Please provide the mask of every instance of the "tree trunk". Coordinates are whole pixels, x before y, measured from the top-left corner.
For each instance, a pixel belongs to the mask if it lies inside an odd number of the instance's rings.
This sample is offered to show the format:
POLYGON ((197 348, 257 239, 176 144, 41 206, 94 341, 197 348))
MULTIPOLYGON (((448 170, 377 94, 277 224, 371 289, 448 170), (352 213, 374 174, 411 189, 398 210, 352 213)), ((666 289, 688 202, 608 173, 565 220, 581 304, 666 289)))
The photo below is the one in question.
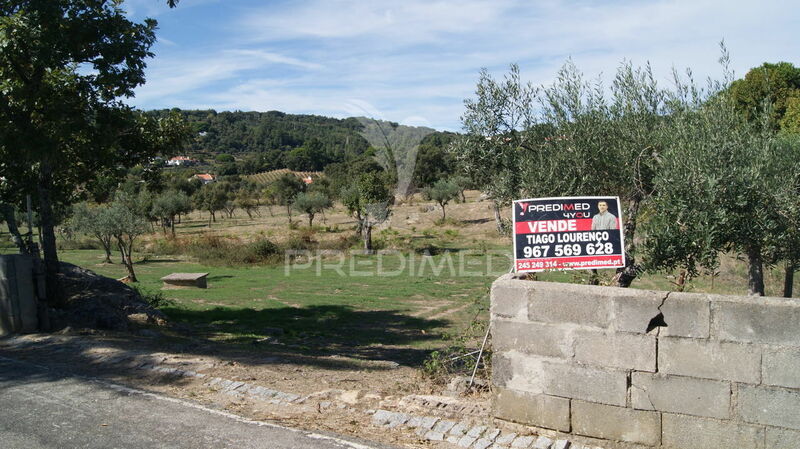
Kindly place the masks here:
POLYGON ((630 287, 631 283, 635 280, 638 274, 635 262, 635 244, 634 240, 637 224, 638 211, 640 206, 640 200, 634 199, 629 202, 628 212, 623 227, 625 242, 625 248, 624 248, 626 263, 625 267, 617 269, 617 273, 615 279, 617 286, 625 288, 630 287))
POLYGON ((170 225, 171 229, 172 238, 175 238, 176 234, 175 233, 175 216, 172 216, 170 221, 170 225))
POLYGON ((440 204, 442 209, 442 222, 444 222, 446 218, 445 204, 440 204))
POLYGON ((793 293, 793 284, 794 274, 796 270, 796 265, 794 261, 787 261, 785 267, 785 276, 784 281, 783 296, 787 298, 791 298, 793 293))
POLYGON ((125 250, 121 241, 121 240, 118 239, 117 243, 118 245, 118 249, 120 253, 121 257, 121 264, 126 265, 125 250))
POLYGON ((497 201, 493 201, 494 216, 495 218, 497 231, 500 235, 504 235, 504 229, 503 222, 500 211, 500 205, 497 201))
POLYGON ((12 241, 18 248, 20 254, 29 254, 29 250, 16 225, 16 219, 13 207, 4 203, 0 203, 0 217, 6 221, 12 241))
POLYGON ((289 225, 290 229, 292 225, 292 218, 291 209, 291 205, 287 205, 287 212, 289 225))
POLYGON ((760 248, 753 246, 747 247, 748 267, 748 294, 755 296, 764 296, 763 265, 760 248))
POLYGON ((360 235, 361 235, 363 231, 364 221, 360 211, 356 211, 355 217, 357 221, 356 233, 360 235))
POLYGON ((363 227, 364 248, 366 252, 371 252, 373 248, 372 247, 372 225, 366 223, 363 227))
POLYGON ((308 214, 309 218, 309 228, 312 228, 313 224, 314 214, 308 214))
POLYGON ((57 252, 54 228, 54 218, 50 188, 52 184, 52 172, 48 161, 42 161, 40 168, 40 176, 38 185, 42 248, 43 252, 45 268, 45 286, 47 300, 51 305, 60 303, 61 299, 61 290, 59 286, 59 262, 57 252))
POLYGON ((139 282, 134 271, 131 253, 131 248, 126 247, 123 245, 125 248, 123 258, 125 262, 124 264, 128 273, 128 278, 130 282, 139 282))
POLYGON ((599 273, 597 269, 591 269, 591 274, 588 282, 590 286, 591 285, 598 285, 600 284, 599 273))
POLYGON ((114 264, 113 263, 111 259, 111 244, 110 240, 106 240, 102 238, 100 240, 104 250, 105 254, 105 258, 104 263, 114 264))

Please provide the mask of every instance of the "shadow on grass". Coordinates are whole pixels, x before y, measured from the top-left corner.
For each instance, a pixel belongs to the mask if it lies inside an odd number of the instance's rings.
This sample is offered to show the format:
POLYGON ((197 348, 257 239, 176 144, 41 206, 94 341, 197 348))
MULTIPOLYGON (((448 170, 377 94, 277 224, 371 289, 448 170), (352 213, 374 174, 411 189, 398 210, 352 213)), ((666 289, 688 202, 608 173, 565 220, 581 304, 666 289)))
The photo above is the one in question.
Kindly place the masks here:
POLYGON ((207 279, 209 281, 215 281, 223 279, 231 278, 235 278, 234 277, 233 275, 218 275, 214 276, 208 276, 207 279))
POLYGON ((362 311, 339 305, 323 305, 299 308, 289 307, 262 310, 219 308, 204 311, 188 310, 180 308, 165 308, 164 312, 174 321, 191 324, 198 337, 207 339, 224 334, 226 343, 246 344, 252 347, 277 352, 311 356, 334 355, 372 360, 387 360, 410 366, 420 366, 430 351, 411 347, 415 343, 437 340, 441 337, 432 331, 447 324, 445 320, 432 320, 401 314, 395 311, 362 311))
POLYGON ((145 259, 134 262, 135 265, 150 265, 162 263, 181 263, 186 261, 179 259, 165 259, 162 258, 158 259, 145 259))

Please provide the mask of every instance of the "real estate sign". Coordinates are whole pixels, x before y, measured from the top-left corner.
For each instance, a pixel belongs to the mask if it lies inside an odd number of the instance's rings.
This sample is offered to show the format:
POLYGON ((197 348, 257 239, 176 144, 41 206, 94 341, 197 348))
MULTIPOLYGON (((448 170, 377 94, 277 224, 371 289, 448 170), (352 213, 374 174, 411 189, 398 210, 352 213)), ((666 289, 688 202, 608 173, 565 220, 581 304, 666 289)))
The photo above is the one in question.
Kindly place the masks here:
POLYGON ((517 272, 584 269, 617 268, 625 266, 623 233, 621 228, 622 216, 618 197, 564 197, 562 198, 541 198, 513 201, 514 252, 515 256, 514 267, 517 272))

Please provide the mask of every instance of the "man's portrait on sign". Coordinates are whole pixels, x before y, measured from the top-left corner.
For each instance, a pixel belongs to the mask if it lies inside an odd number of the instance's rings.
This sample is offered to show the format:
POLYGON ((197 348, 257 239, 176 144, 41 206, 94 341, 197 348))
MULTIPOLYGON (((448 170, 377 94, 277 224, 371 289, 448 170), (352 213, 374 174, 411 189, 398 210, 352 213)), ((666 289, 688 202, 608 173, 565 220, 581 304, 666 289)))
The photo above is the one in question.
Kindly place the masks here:
POLYGON ((605 200, 598 201, 598 213, 593 216, 591 230, 613 230, 618 229, 617 217, 610 212, 608 212, 608 204, 605 200))

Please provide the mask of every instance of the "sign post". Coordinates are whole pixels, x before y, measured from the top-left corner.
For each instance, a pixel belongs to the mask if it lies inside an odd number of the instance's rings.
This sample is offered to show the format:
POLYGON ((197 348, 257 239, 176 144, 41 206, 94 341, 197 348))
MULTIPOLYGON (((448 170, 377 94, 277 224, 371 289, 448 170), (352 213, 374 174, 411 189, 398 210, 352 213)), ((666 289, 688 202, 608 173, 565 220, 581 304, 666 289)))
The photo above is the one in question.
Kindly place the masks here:
POLYGON ((542 198, 513 201, 514 252, 514 267, 516 272, 533 272, 549 270, 560 270, 620 268, 625 266, 624 237, 621 227, 622 219, 619 197, 562 197, 560 198, 542 198))

